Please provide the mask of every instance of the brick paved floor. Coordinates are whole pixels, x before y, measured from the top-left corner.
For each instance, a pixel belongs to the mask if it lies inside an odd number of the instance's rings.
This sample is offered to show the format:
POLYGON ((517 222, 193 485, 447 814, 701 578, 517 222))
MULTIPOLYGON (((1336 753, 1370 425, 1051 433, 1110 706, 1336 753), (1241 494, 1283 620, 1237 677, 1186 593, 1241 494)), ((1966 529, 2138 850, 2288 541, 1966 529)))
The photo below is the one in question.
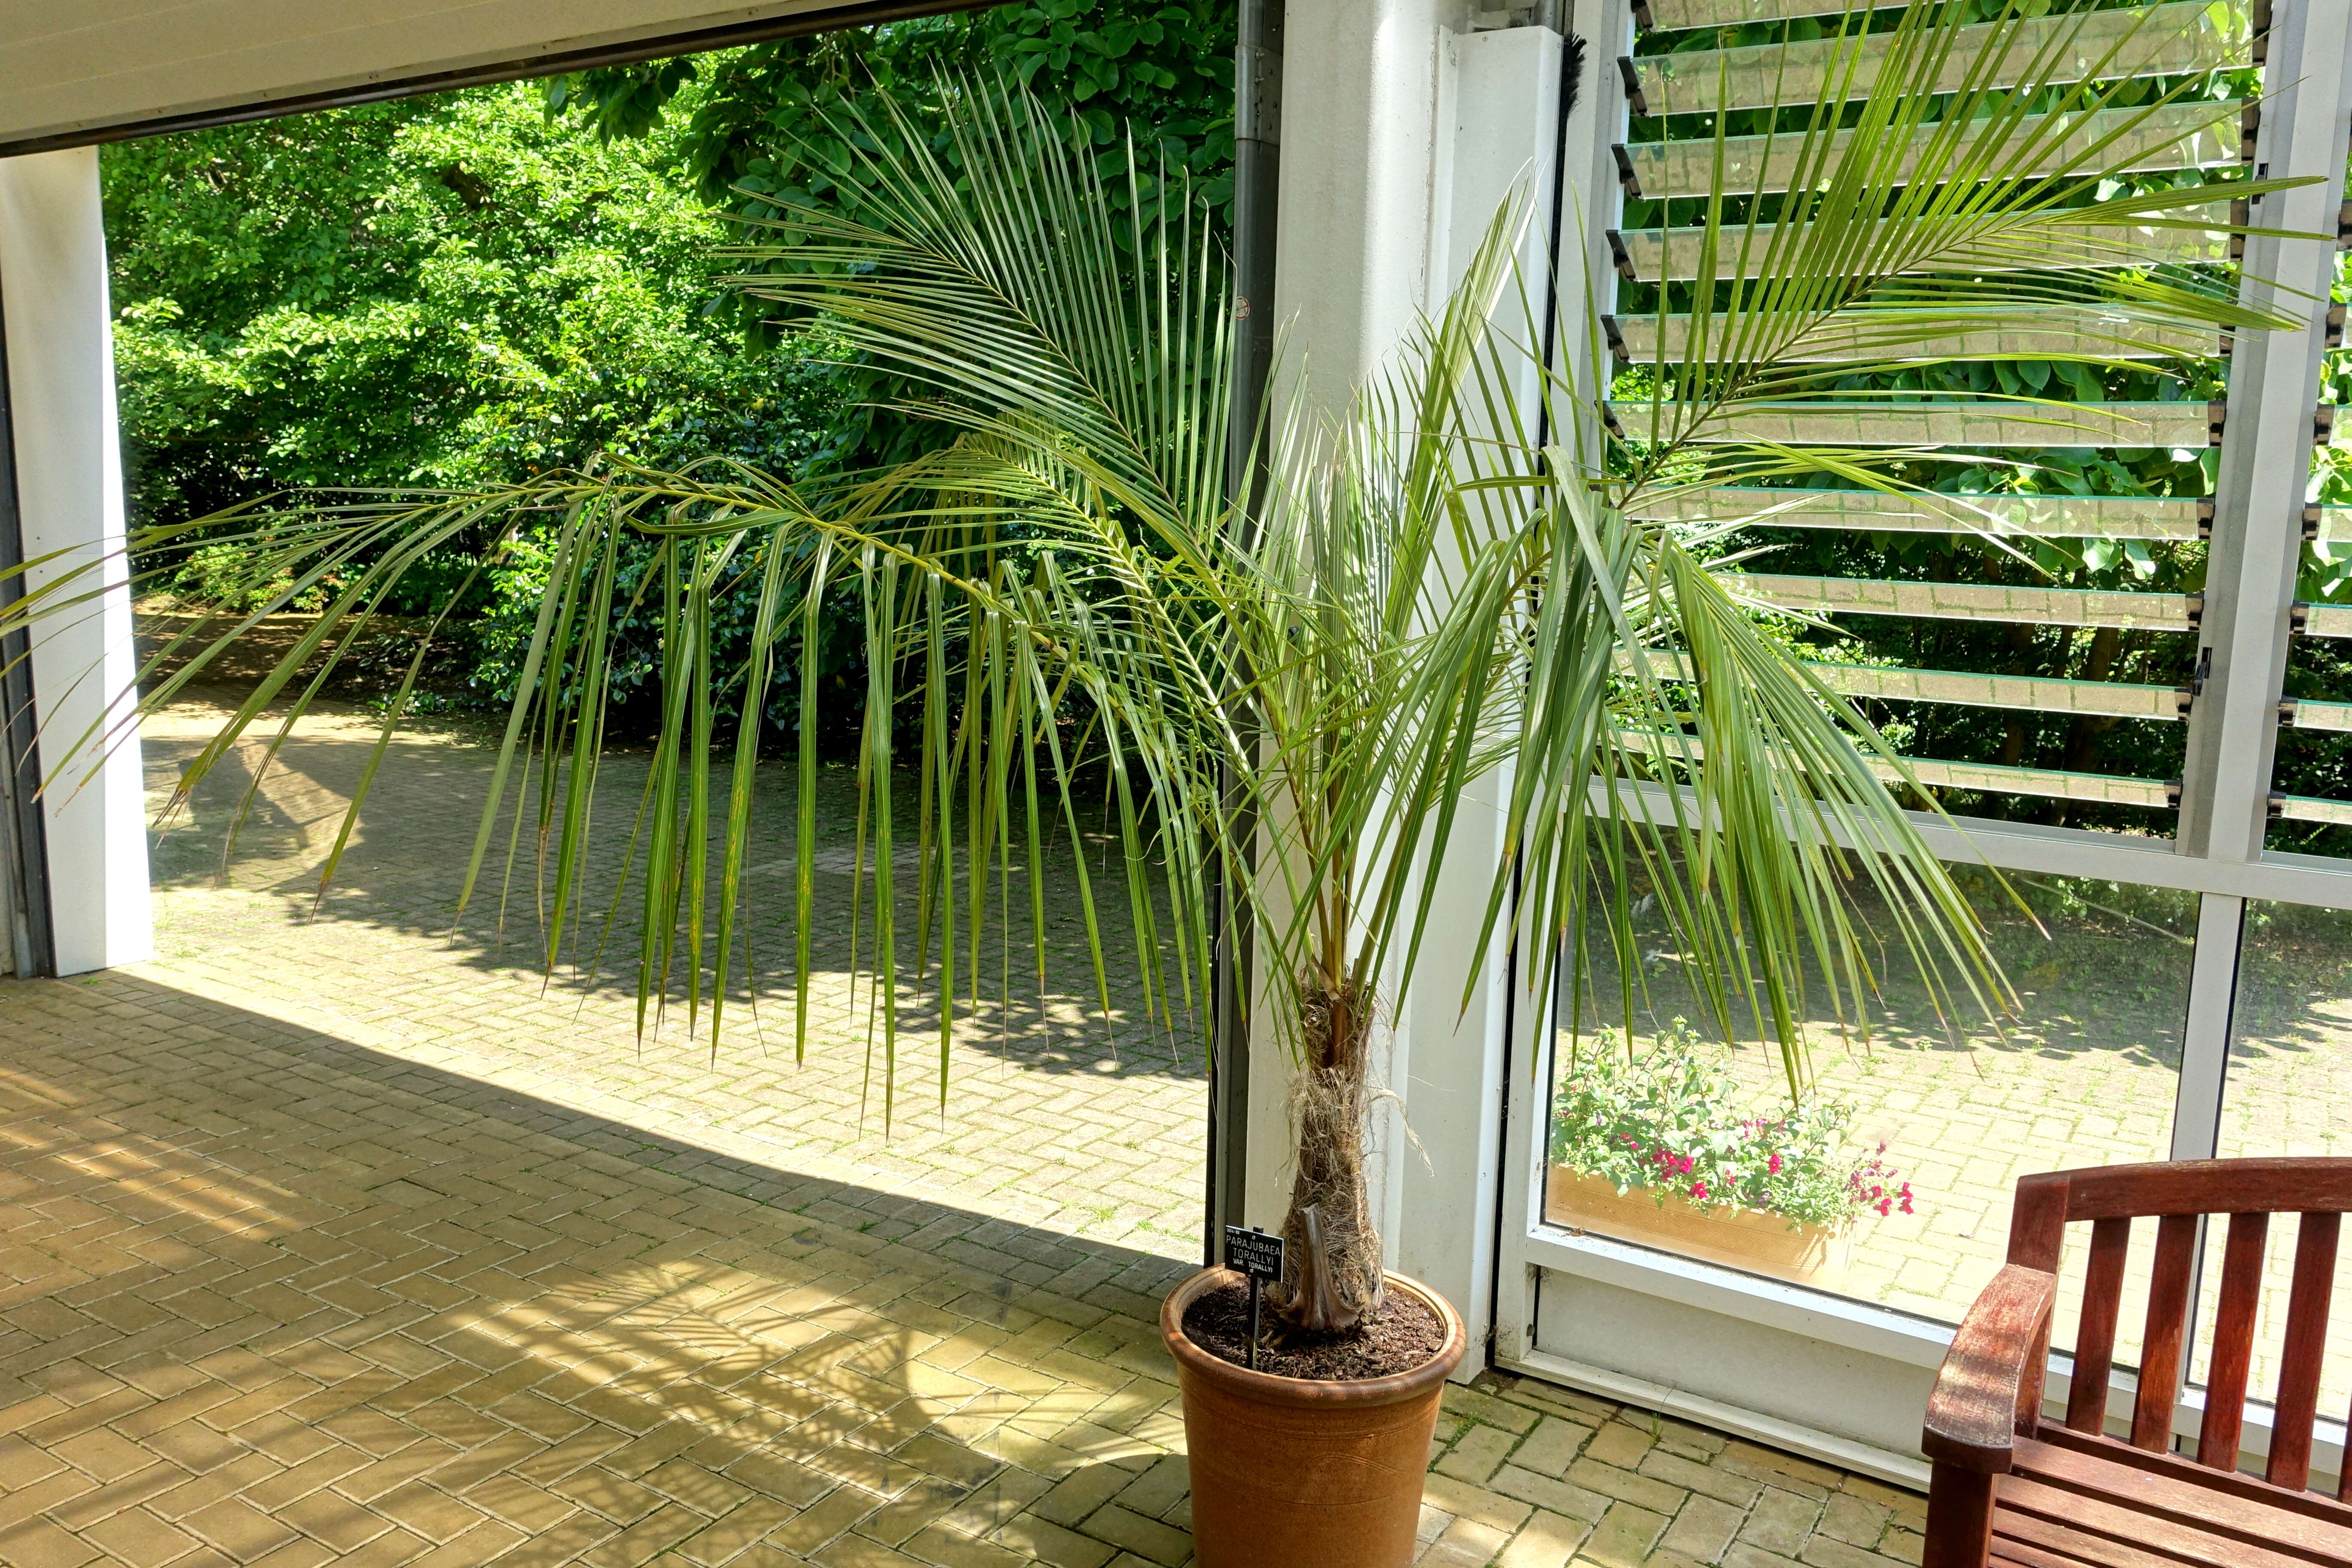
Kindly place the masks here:
MULTIPOLYGON (((263 745, 257 740, 207 781, 154 851, 158 959, 139 973, 269 1016, 365 1039, 415 1058, 534 1092, 560 1084, 567 1100, 649 1128, 679 1130, 733 1153, 891 1187, 911 1186, 964 1206, 1182 1259, 1199 1256, 1206 1079, 1192 1031, 1150 1025, 1129 972, 1124 893, 1104 898, 1114 1015, 1104 1026, 1066 876, 1049 879, 1050 979, 1042 1001, 1028 980, 1026 882, 1016 877, 1012 981, 989 973, 980 1011, 958 1027, 941 1108, 936 1013, 902 1008, 897 1071, 888 1070, 867 984, 851 981, 854 809, 845 772, 826 775, 807 1060, 794 1063, 789 920, 793 849, 787 769, 762 770, 751 872, 753 984, 745 984, 739 952, 727 1028, 714 1047, 705 1016, 692 1028, 682 979, 669 986, 669 1006, 640 1037, 635 988, 634 887, 594 984, 582 982, 600 933, 590 921, 550 984, 542 974, 528 849, 514 892, 502 900, 504 836, 472 912, 452 922, 493 754, 462 730, 401 740, 374 784, 362 826, 322 900, 316 881, 375 732, 364 717, 326 715, 305 721, 266 776, 222 879, 222 843, 263 745)), ((610 760, 598 784, 603 835, 588 908, 602 921, 644 774, 638 759, 610 760)), ((190 704, 151 721, 143 736, 152 801, 160 807, 221 710, 190 704)), ((992 971, 1007 962, 992 931, 982 950, 992 971)))
MULTIPOLYGON (((1199 1079, 1181 1046, 1132 1024, 1140 999, 1116 994, 1118 1037, 1106 1041, 1067 994, 992 1014, 957 1037, 948 1114, 918 1080, 883 1139, 864 1071, 866 1003, 832 972, 811 1067, 790 1069, 775 1034, 710 1048, 669 1025, 641 1047, 628 997, 607 985, 543 994, 535 970, 478 925, 447 935, 448 840, 469 831, 481 759, 456 736, 415 741, 315 921, 308 884, 366 735, 326 720, 289 746, 225 883, 215 883, 226 777, 158 852, 158 960, 78 980, 0 985, 0 1565, 586 1564, 1139 1567, 1188 1561, 1181 1426, 1151 1315, 1196 1245, 1199 1079)), ((1425 1500, 1424 1563, 1886 1567, 1918 1561, 1920 1500, 1736 1440, 1540 1384, 1491 1375, 1449 1394, 1425 1500)), ((202 716, 178 714, 150 733, 154 782, 168 785, 202 716)))
MULTIPOLYGON (((523 1564, 975 1565, 1143 1568, 1188 1559, 1181 1426, 1150 1311, 1181 1264, 1154 1254, 727 1153, 573 1105, 557 1084, 535 1095, 121 972, 71 982, 0 983, 0 1562, 15 1568, 523 1564)), ((1423 1563, 1863 1568, 1918 1561, 1919 1500, 1706 1432, 1538 1384, 1496 1377, 1450 1394, 1426 1496, 1423 1563)))

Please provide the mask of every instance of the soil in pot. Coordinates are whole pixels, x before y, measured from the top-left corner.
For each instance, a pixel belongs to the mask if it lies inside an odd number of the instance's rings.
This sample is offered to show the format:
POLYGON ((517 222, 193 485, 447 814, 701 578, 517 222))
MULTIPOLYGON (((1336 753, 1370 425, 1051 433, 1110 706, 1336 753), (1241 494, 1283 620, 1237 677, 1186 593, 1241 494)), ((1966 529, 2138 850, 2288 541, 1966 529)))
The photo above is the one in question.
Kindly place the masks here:
MULTIPOLYGON (((1406 1291, 1386 1291, 1381 1307, 1358 1332, 1327 1334, 1297 1330, 1282 1323, 1269 1308, 1264 1310, 1257 1371, 1279 1376, 1319 1380, 1353 1381, 1390 1376, 1423 1366, 1445 1348, 1446 1326, 1426 1304, 1406 1291)), ((1202 1293, 1187 1306, 1181 1323, 1186 1338, 1206 1352, 1236 1366, 1248 1366, 1249 1292, 1245 1283, 1236 1280, 1202 1293)))

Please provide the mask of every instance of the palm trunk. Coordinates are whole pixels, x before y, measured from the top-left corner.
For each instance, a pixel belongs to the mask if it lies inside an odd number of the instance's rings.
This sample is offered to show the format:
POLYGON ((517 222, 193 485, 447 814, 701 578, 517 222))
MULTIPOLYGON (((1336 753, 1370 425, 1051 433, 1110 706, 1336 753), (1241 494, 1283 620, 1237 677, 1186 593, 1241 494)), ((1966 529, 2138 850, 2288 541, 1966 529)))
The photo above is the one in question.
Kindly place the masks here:
POLYGON ((1299 1001, 1306 1068, 1292 1103, 1297 1142, 1294 1191, 1284 1226, 1285 1277, 1275 1302, 1281 1316, 1298 1329, 1342 1333, 1355 1329, 1381 1304, 1383 1278, 1381 1239, 1371 1222, 1364 1165, 1365 1121, 1369 1103, 1368 1049, 1373 1010, 1369 994, 1345 986, 1306 989, 1299 1001))

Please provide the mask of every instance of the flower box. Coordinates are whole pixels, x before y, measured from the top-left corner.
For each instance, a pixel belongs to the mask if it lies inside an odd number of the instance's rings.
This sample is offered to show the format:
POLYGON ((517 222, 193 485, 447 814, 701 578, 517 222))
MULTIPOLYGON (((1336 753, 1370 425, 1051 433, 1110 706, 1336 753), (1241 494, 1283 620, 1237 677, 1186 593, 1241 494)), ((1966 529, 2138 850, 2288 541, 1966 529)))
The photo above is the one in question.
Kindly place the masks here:
POLYGON ((1795 1222, 1781 1215, 1730 1205, 1706 1205, 1667 1190, 1662 1207, 1654 1188, 1630 1188, 1621 1195, 1612 1180, 1554 1165, 1547 1178, 1545 1217, 1549 1222, 1670 1250, 1677 1254, 1828 1289, 1841 1289, 1853 1251, 1853 1227, 1795 1222))

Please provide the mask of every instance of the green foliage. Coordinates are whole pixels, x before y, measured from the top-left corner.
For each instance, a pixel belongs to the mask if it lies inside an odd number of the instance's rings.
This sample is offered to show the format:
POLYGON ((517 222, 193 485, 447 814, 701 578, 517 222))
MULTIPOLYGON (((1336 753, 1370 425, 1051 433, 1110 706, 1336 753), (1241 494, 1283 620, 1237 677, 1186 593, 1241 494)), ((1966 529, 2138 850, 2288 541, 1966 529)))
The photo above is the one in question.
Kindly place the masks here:
MULTIPOLYGON (((272 491, 311 487, 448 488, 511 482, 605 455, 672 465, 719 451, 785 472, 827 458, 842 429, 845 391, 821 334, 755 353, 712 310, 711 250, 729 232, 693 195, 675 133, 610 144, 546 120, 530 88, 493 88, 108 147, 104 154, 126 459, 139 522, 166 526, 272 491)), ((491 701, 510 699, 517 673, 508 627, 535 616, 540 586, 529 544, 545 531, 528 531, 470 601, 472 688, 491 701)), ((242 612, 257 603, 262 585, 238 580, 230 546, 198 551, 172 584, 180 595, 242 612)), ((443 570, 412 572, 384 608, 411 616, 445 608, 483 542, 457 537, 441 552, 443 570)), ((656 665, 654 617, 642 612, 616 629, 616 690, 638 692, 656 665)), ((316 609, 321 589, 313 586, 290 607, 316 609)), ((744 627, 719 626, 723 646, 740 643, 744 627)))
POLYGON ((1750 1100, 1728 1069, 1728 1050, 1708 1046, 1678 1017, 1648 1046, 1633 1049, 1609 1031, 1581 1045, 1555 1097, 1550 1151, 1552 1163, 1611 1181, 1621 1194, 1638 1189, 1652 1193, 1662 1208, 1671 1195, 1708 1207, 1735 1206, 1782 1215, 1794 1222, 1836 1226, 1867 1211, 1912 1213, 1911 1186, 1873 1153, 1853 1153, 1846 1140, 1855 1110, 1851 1103, 1817 1097, 1766 1111, 1746 1108, 1750 1100))
MULTIPOLYGON (((1012 80, 1068 113, 1056 117, 1062 133, 1093 163, 1102 197, 1114 212, 1200 211, 1220 231, 1232 201, 1234 7, 1224 0, 1033 0, 971 12, 772 42, 688 60, 604 68, 550 81, 543 89, 550 114, 582 118, 608 141, 670 133, 704 201, 742 217, 769 221, 795 211, 874 217, 876 165, 858 136, 912 137, 952 172, 961 153, 946 125, 960 83, 1012 80), (880 112, 886 98, 899 116, 880 112)), ((861 462, 902 461, 949 438, 940 426, 907 414, 908 382, 864 357, 845 372, 851 390, 842 446, 861 462)), ((742 296, 735 316, 751 342, 769 342, 781 328, 776 303, 742 296)), ((792 256, 769 256, 757 268, 788 273, 808 264, 792 256)))
POLYGON ((142 522, 170 522, 275 489, 319 486, 456 486, 514 479, 607 451, 656 461, 722 449, 788 469, 813 453, 839 395, 826 371, 802 355, 753 356, 710 318, 709 249, 724 232, 685 189, 675 137, 609 145, 545 123, 527 89, 496 88, 109 147, 104 153, 125 437, 142 522))

